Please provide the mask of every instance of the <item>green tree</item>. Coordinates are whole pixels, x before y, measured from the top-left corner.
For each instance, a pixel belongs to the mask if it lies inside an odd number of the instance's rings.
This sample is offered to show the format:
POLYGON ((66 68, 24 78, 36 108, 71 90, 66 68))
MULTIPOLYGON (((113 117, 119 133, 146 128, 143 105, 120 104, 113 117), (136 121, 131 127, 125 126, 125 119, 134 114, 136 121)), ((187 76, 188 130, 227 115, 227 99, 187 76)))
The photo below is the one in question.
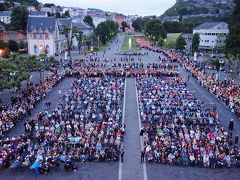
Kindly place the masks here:
POLYGON ((69 18, 70 16, 69 11, 64 11, 66 12, 62 15, 65 17, 69 18))
POLYGON ((239 0, 235 0, 235 4, 234 11, 233 11, 229 25, 229 36, 227 42, 227 53, 235 55, 240 54, 240 2, 239 0))
POLYGON ((95 31, 96 35, 100 38, 100 41, 104 44, 106 44, 111 32, 111 30, 109 26, 106 22, 102 22, 99 24, 98 25, 95 31))
POLYGON ((166 34, 165 32, 162 24, 161 21, 160 21, 156 19, 151 19, 147 21, 146 22, 144 27, 144 31, 149 37, 150 35, 150 39, 153 40, 153 39, 158 40, 160 36, 164 38, 166 38, 166 34))
POLYGON ((181 22, 173 21, 174 22, 166 21, 163 23, 164 29, 167 33, 181 33, 183 29, 182 24, 181 22))
POLYGON ((55 16, 57 17, 55 18, 60 18, 61 16, 60 12, 56 12, 55 16))
POLYGON ((119 26, 118 23, 111 20, 108 20, 104 22, 109 26, 110 30, 110 37, 113 37, 117 34, 119 26))
POLYGON ((45 2, 44 7, 49 7, 50 8, 55 6, 55 4, 51 3, 46 3, 45 2))
POLYGON ((226 36, 224 35, 218 35, 216 41, 216 43, 214 49, 215 50, 220 53, 223 52, 225 52, 226 48, 226 36))
POLYGON ((165 41, 164 40, 162 37, 159 37, 157 44, 159 47, 165 46, 164 45, 165 41))
POLYGON ((7 44, 2 40, 0 40, 0 49, 3 49, 7 47, 7 44))
POLYGON ((82 44, 83 38, 83 32, 76 27, 74 25, 73 29, 73 33, 78 43, 78 47, 79 53, 80 54, 82 44))
POLYGON ((133 27, 135 31, 142 31, 144 27, 144 23, 145 21, 140 17, 136 19, 132 22, 132 27, 133 27))
POLYGON ((94 26, 92 17, 89 15, 88 15, 84 17, 83 21, 90 26, 94 28, 96 27, 94 26))
POLYGON ((72 28, 66 25, 64 25, 60 27, 60 34, 61 34, 66 38, 67 42, 68 55, 71 57, 71 53, 69 52, 71 52, 72 44, 74 36, 72 28))
POLYGON ((127 22, 123 21, 121 24, 121 28, 124 33, 125 31, 128 26, 127 22))
POLYGON ((192 53, 197 52, 199 47, 200 39, 200 37, 198 33, 196 33, 193 35, 192 44, 192 53))
POLYGON ((16 7, 13 9, 11 17, 11 21, 10 28, 13 30, 21 31, 26 32, 27 22, 29 12, 25 6, 19 6, 21 7, 16 7))
POLYGON ((19 46, 17 42, 13 40, 9 40, 7 44, 8 47, 10 51, 14 52, 18 52, 19 48, 19 46))
POLYGON ((181 23, 182 25, 182 33, 192 33, 193 31, 193 24, 190 22, 183 22, 181 23))
POLYGON ((185 49, 186 43, 185 39, 180 35, 177 39, 176 42, 176 50, 181 50, 185 49))

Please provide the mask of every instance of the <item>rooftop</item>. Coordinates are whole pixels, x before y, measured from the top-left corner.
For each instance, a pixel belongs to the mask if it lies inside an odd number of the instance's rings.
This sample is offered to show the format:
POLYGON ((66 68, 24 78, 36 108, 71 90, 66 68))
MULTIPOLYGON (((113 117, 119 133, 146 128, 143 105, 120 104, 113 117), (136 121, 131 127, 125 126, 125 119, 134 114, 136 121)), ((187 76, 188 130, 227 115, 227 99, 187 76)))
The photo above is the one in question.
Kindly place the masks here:
POLYGON ((75 26, 79 29, 91 29, 93 28, 85 23, 81 22, 79 23, 73 23, 73 26, 75 26))
POLYGON ((204 30, 209 29, 215 29, 217 25, 218 26, 226 26, 228 25, 224 22, 208 22, 204 23, 200 25, 193 29, 196 30, 201 30, 206 29, 204 30))
POLYGON ((29 17, 30 16, 47 16, 47 12, 45 11, 30 11, 29 17))
POLYGON ((0 16, 11 16, 12 12, 13 11, 0 11, 0 16))
POLYGON ((55 31, 55 28, 56 18, 52 17, 29 17, 28 20, 27 31, 29 32, 33 32, 35 29, 36 31, 43 30, 43 31, 47 30, 51 33, 55 31))

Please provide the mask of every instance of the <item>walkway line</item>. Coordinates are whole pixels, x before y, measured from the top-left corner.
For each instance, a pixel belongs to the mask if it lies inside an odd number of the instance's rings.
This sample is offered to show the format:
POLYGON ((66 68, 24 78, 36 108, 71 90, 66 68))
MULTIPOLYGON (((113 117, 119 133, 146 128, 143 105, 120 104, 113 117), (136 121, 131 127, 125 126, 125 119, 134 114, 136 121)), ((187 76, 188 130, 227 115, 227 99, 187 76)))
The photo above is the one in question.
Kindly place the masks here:
MULTIPOLYGON (((140 108, 139 104, 139 100, 138 97, 139 97, 137 89, 137 82, 135 77, 136 96, 137 106, 137 110, 139 125, 139 133, 141 129, 141 125, 142 126, 140 115, 140 111, 139 108, 140 108)), ((147 180, 147 175, 146 164, 146 160, 143 164, 142 162, 143 166, 143 177, 144 175, 143 179, 146 180, 147 180)), ((140 138, 141 150, 143 150, 144 146, 143 142, 143 138, 140 136, 139 136, 140 138)), ((140 152, 139 153, 140 155, 140 152)))
MULTIPOLYGON (((125 77, 124 88, 124 94, 123 107, 122 122, 123 125, 125 122, 125 109, 126 95, 126 79, 125 77)), ((118 180, 122 180, 122 164, 120 158, 119 159, 119 169, 118 176, 118 180)), ((123 143, 122 141, 121 148, 123 148, 123 143)))

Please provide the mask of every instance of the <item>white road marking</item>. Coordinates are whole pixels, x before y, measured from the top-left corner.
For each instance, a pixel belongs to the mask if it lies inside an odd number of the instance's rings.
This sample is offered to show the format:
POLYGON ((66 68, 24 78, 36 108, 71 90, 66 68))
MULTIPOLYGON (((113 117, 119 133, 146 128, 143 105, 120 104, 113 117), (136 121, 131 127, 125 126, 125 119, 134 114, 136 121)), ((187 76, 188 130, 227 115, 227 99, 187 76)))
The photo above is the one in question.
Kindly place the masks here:
MULTIPOLYGON (((138 93, 137 88, 137 82, 135 77, 136 96, 137 100, 137 111, 138 115, 139 127, 139 133, 141 129, 141 123, 142 125, 141 121, 139 107, 138 93)), ((145 162, 141 164, 143 164, 143 179, 146 180, 147 180, 147 175, 146 164, 145 162)), ((140 135, 140 139, 141 149, 142 150, 144 146, 143 143, 143 139, 140 135)))
MULTIPOLYGON (((122 120, 122 124, 126 123, 125 122, 125 109, 126 95, 126 77, 125 79, 124 90, 124 94, 123 109, 122 120)), ((118 180, 122 180, 122 164, 120 158, 119 161, 119 169, 118 176, 118 180)), ((122 142, 121 148, 123 148, 123 144, 122 142)))

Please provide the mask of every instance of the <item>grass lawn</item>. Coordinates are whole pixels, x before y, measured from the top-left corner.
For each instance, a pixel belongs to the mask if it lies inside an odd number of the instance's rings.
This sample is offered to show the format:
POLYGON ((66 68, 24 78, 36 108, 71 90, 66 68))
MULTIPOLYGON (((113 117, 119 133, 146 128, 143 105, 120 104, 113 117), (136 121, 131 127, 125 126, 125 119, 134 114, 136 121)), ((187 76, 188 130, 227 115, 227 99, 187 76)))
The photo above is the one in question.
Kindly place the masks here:
POLYGON ((137 44, 136 40, 134 36, 126 35, 124 38, 124 40, 122 44, 121 49, 122 52, 126 52, 129 51, 129 38, 131 38, 132 42, 132 47, 131 51, 139 51, 140 49, 138 45, 137 44))
POLYGON ((168 35, 167 33, 167 38, 165 47, 170 48, 170 49, 175 48, 177 38, 182 34, 180 33, 169 33, 168 35))

